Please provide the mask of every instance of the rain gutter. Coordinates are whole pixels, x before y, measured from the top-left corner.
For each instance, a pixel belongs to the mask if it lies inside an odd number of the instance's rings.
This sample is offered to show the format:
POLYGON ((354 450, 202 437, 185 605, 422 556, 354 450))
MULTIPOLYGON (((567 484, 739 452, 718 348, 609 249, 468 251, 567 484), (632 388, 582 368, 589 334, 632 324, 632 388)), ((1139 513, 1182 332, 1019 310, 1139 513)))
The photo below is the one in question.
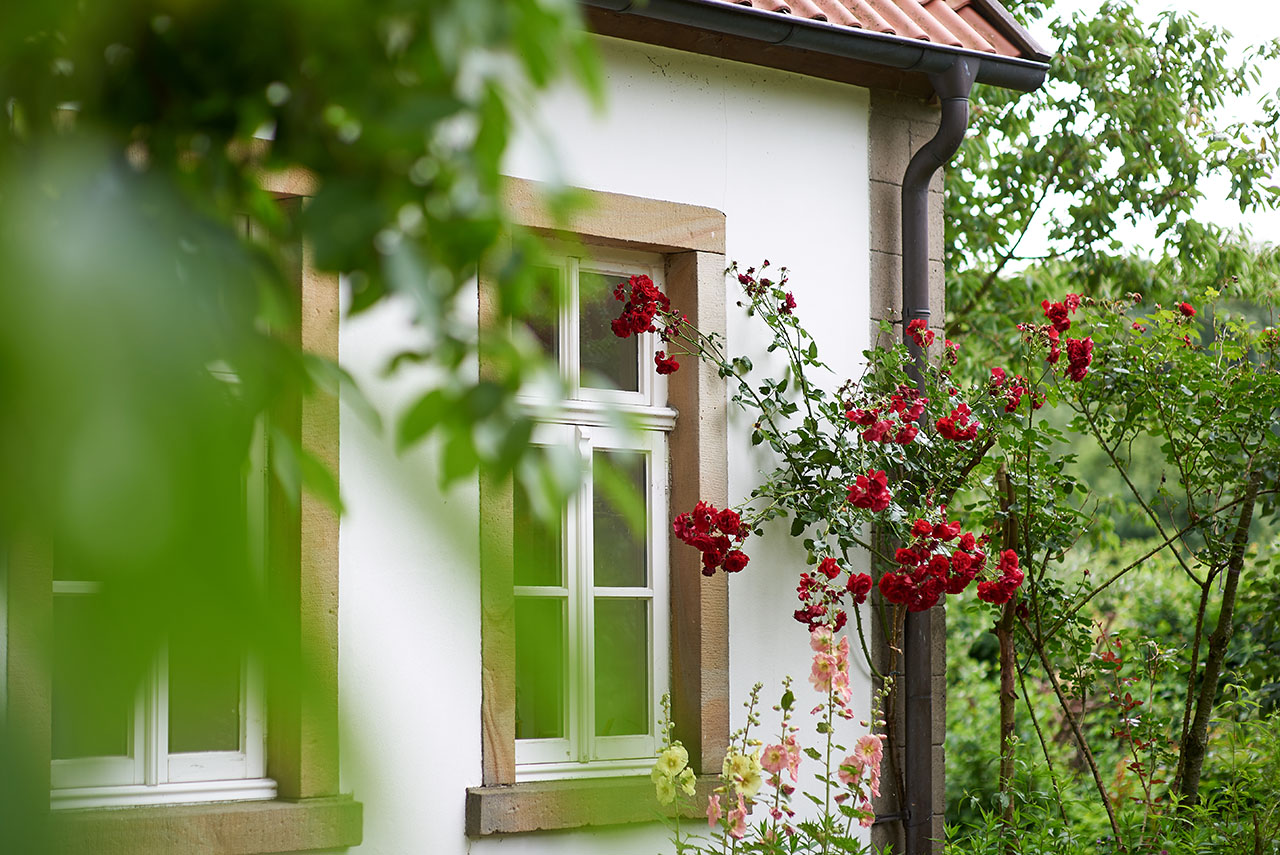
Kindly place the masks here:
POLYGON ((960 58, 975 60, 976 82, 1027 92, 1040 88, 1049 67, 1043 62, 976 51, 880 33, 714 0, 582 0, 585 6, 699 29, 780 46, 865 62, 909 72, 943 74, 960 58))

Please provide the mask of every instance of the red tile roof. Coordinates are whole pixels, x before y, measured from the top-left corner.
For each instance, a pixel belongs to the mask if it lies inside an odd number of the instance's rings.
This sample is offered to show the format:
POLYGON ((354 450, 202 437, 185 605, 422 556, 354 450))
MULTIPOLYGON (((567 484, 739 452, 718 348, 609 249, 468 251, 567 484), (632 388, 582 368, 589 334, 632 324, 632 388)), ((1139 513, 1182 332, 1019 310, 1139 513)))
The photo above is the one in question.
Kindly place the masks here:
POLYGON ((763 11, 795 15, 815 21, 995 55, 1044 61, 1048 55, 996 0, 715 0, 732 5, 748 6, 763 11))

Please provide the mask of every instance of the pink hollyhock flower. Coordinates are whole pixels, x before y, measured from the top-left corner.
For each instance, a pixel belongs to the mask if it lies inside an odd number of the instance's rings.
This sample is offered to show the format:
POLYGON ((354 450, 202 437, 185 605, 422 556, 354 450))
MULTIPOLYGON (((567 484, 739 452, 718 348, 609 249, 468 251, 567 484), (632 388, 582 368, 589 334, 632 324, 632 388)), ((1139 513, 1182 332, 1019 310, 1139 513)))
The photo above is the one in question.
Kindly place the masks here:
MULTIPOLYGON (((801 749, 794 735, 786 737, 783 743, 787 751, 787 767, 793 782, 798 782, 798 769, 801 761, 802 753, 801 749)), ((793 789, 784 785, 783 788, 784 793, 789 795, 793 789)))
POLYGON ((834 677, 839 671, 836 657, 828 653, 818 653, 814 656, 809 680, 816 690, 820 692, 827 692, 831 690, 834 677))
POLYGON ((788 755, 786 748, 782 744, 766 745, 762 751, 760 763, 762 768, 778 776, 787 765, 788 755))
MULTIPOLYGON (((869 800, 864 800, 859 803, 857 810, 860 812, 859 825, 864 828, 873 826, 875 819, 875 812, 869 800)), ((877 797, 879 793, 874 793, 877 797)))
POLYGON ((713 829, 717 824, 722 814, 719 795, 715 794, 710 796, 707 809, 708 826, 713 829))
POLYGON ((743 797, 740 793, 738 796, 737 807, 728 813, 729 830, 729 834, 737 839, 741 839, 746 833, 746 819, 747 811, 744 802, 743 797))
POLYGON ((812 630, 810 645, 813 651, 821 653, 827 653, 831 652, 833 645, 833 634, 830 628, 823 626, 812 630))
POLYGON ((856 755, 852 754, 844 758, 839 767, 837 775, 838 779, 844 784, 851 787, 855 785, 860 779, 862 771, 862 767, 859 760, 856 755))
POLYGON ((860 769, 865 769, 869 771, 869 782, 872 795, 878 798, 883 756, 883 743, 881 737, 875 734, 865 734, 856 742, 853 756, 860 758, 861 764, 860 769))

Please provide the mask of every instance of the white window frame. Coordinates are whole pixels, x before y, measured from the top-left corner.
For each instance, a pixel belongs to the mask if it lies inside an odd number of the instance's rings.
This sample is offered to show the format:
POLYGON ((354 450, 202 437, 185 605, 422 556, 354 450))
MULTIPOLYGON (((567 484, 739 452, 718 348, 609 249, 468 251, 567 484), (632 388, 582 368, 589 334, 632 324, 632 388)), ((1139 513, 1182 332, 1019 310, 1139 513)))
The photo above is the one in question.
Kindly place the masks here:
MULTIPOLYGON (((265 679, 261 663, 247 654, 241 661, 239 744, 237 751, 169 752, 169 721, 168 648, 160 649, 134 699, 127 756, 51 759, 51 809, 64 809, 272 799, 277 795, 276 781, 266 777, 265 679)), ((267 544, 265 534, 267 475, 265 463, 265 433, 260 423, 255 431, 246 478, 246 509, 249 517, 251 558, 259 570, 265 566, 267 544)), ((55 580, 51 585, 54 597, 91 596, 101 591, 101 582, 55 580)), ((233 374, 213 367, 212 374, 230 383, 237 382, 233 374)))
POLYGON ((534 444, 574 448, 586 474, 582 486, 568 501, 561 524, 562 586, 515 586, 514 596, 559 598, 567 601, 565 649, 567 660, 564 737, 552 739, 515 739, 516 781, 615 775, 649 770, 659 741, 660 698, 669 685, 669 576, 666 520, 669 515, 668 432, 674 428, 676 412, 666 406, 667 379, 654 371, 655 336, 638 336, 637 391, 583 387, 580 369, 580 315, 579 272, 595 272, 618 276, 620 282, 635 274, 648 275, 661 289, 664 265, 660 255, 618 250, 592 250, 589 256, 564 252, 553 261, 566 280, 566 297, 558 318, 560 375, 568 396, 562 401, 523 395, 518 400, 539 422, 533 437, 534 444), (609 597, 648 599, 649 681, 647 688, 648 734, 598 737, 594 735, 594 606, 596 599, 609 597), (595 450, 641 452, 646 459, 646 563, 648 578, 646 587, 598 587, 594 585, 593 464, 595 450), (632 429, 618 426, 620 412, 632 429))

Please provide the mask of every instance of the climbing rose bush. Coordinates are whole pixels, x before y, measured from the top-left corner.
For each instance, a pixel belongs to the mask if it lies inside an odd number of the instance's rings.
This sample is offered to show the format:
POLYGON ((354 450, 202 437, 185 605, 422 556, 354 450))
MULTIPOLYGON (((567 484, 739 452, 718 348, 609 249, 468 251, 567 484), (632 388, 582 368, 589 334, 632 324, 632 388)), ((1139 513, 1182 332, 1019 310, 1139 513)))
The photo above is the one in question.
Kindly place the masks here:
MULTIPOLYGON (((840 381, 820 359, 816 344, 800 323, 798 301, 788 286, 788 271, 760 266, 728 271, 744 292, 740 304, 772 333, 771 351, 786 356, 786 371, 779 377, 759 377, 748 357, 727 355, 722 338, 698 331, 645 276, 618 285, 614 296, 625 305, 613 325, 616 335, 657 334, 665 345, 655 368, 665 374, 677 356, 709 361, 734 388, 733 400, 752 417, 751 444, 772 447, 780 465, 742 505, 724 510, 703 502, 675 516, 672 530, 677 539, 700 552, 703 575, 742 572, 751 562, 744 543, 774 519, 790 519, 792 535, 801 538, 815 570, 800 571, 794 618, 811 630, 824 626, 839 632, 875 587, 887 602, 908 611, 923 611, 979 582, 981 599, 996 605, 1011 599, 1023 580, 1014 550, 990 563, 986 551, 996 529, 965 531, 960 522, 946 520, 949 499, 992 447, 1003 426, 1042 406, 1046 398, 1023 376, 994 367, 989 384, 961 389, 950 376, 959 345, 945 340, 941 364, 928 363, 922 376, 912 376, 913 360, 906 343, 870 350, 862 377, 840 381), (889 552, 867 538, 868 523, 875 523, 899 547, 889 552), (865 552, 879 558, 887 569, 876 582, 859 565, 865 552)), ((1069 294, 1061 301, 1042 305, 1044 322, 1020 326, 1028 347, 1042 349, 1044 370, 1053 369, 1082 298, 1069 294)), ((1067 338, 1064 377, 1082 380, 1092 359, 1092 341, 1067 338)), ((924 320, 913 320, 902 333, 918 348, 929 348, 938 339, 924 320)))

